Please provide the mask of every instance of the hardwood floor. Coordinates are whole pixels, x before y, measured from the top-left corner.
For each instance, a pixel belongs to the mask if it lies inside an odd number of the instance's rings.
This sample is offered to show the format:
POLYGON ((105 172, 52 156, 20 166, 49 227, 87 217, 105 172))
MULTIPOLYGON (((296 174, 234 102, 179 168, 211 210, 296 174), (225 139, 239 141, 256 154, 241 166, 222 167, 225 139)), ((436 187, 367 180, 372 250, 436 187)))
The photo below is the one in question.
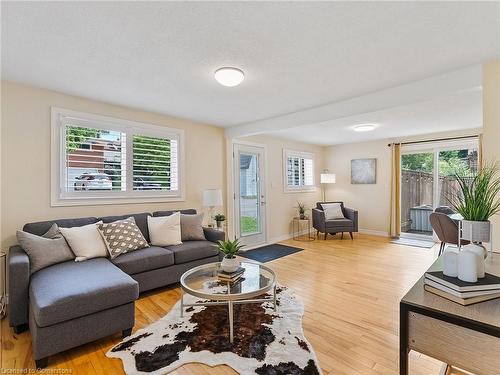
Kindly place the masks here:
MULTIPOLYGON (((288 245, 302 247, 304 251, 267 263, 277 274, 279 282, 294 289, 303 300, 305 305, 303 324, 305 334, 315 350, 324 374, 398 374, 398 340, 399 300, 434 260, 439 247, 431 249, 417 248, 391 244, 389 239, 357 234, 354 240, 329 237, 326 241, 321 239, 311 242, 284 241, 288 245)), ((71 369, 73 374, 123 374, 121 360, 105 358, 106 351, 122 339, 118 334, 111 337, 97 341, 51 357, 49 361, 50 368, 71 369)), ((29 331, 16 336, 8 325, 8 318, 1 321, 1 368, 34 368, 29 331)), ((180 296, 178 285, 144 293, 136 303, 136 323, 134 329, 139 329, 157 320, 168 312, 180 296)), ((441 362, 413 352, 410 358, 410 374, 439 374, 441 362)), ((177 375, 194 374, 236 374, 233 370, 225 366, 210 367, 199 364, 188 364, 172 373, 177 375)), ((453 369, 452 374, 464 374, 460 371, 453 369)))

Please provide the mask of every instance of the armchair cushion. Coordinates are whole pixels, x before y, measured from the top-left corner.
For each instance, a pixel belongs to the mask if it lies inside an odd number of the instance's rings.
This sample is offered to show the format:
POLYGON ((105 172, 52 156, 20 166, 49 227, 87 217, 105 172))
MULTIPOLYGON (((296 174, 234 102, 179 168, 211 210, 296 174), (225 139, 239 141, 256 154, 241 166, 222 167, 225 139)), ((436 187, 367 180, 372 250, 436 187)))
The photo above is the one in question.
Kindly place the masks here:
POLYGON ((340 203, 324 203, 326 204, 322 204, 323 212, 324 210, 324 215, 326 220, 339 219, 343 219, 345 218, 342 207, 340 203))

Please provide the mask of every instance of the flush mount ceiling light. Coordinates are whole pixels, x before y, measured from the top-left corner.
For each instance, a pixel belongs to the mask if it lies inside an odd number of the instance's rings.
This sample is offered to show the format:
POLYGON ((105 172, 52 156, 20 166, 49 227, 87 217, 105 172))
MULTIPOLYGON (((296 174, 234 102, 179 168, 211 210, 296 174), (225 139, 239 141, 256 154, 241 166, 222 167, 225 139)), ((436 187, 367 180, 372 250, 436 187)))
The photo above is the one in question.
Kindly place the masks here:
POLYGON ((244 80, 245 76, 243 71, 237 68, 231 67, 223 67, 215 70, 214 76, 217 82, 224 86, 229 87, 233 87, 238 85, 244 80))
POLYGON ((357 132, 366 132, 374 130, 377 126, 376 124, 358 124, 360 125, 353 126, 353 130, 357 132))

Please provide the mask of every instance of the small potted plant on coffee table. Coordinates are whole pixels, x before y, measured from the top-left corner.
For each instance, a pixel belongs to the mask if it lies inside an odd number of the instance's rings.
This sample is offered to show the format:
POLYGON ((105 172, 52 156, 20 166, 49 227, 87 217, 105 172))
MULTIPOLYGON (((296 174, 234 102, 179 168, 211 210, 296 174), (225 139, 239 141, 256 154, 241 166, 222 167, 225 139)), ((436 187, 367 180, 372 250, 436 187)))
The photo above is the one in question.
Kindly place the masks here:
POLYGON ((229 273, 234 272, 238 269, 239 265, 239 261, 237 260, 236 255, 239 251, 244 245, 240 244, 238 239, 235 238, 233 241, 229 240, 223 241, 218 241, 218 248, 223 254, 224 252, 224 257, 221 263, 222 270, 229 273))
POLYGON ((226 219, 225 215, 219 213, 214 216, 214 220, 215 218, 217 228, 219 228, 219 230, 222 226, 222 224, 226 219))

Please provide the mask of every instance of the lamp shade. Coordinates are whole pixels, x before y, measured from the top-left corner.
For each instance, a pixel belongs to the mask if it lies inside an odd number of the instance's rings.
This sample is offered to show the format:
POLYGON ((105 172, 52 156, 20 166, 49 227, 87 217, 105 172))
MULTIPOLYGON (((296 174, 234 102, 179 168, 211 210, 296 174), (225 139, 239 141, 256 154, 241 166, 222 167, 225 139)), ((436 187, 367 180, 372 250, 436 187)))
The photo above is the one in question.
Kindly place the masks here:
POLYGON ((320 178, 320 182, 323 184, 332 184, 336 182, 336 175, 331 173, 321 173, 320 178))
POLYGON ((207 189, 203 190, 203 206, 212 207, 218 206, 222 206, 223 205, 222 198, 222 191, 219 189, 207 189))

